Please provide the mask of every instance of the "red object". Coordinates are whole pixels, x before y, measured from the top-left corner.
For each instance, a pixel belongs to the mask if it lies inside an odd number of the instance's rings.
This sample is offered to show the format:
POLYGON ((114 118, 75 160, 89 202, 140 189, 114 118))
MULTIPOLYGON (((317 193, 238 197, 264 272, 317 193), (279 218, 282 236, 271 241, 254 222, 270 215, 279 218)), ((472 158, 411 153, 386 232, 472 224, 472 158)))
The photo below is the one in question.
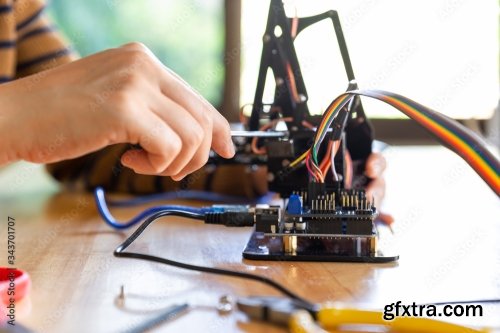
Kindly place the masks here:
POLYGON ((1 300, 4 305, 7 306, 11 303, 18 302, 26 296, 29 290, 31 283, 29 275, 25 272, 21 270, 16 269, 7 267, 0 267, 0 290, 1 300))

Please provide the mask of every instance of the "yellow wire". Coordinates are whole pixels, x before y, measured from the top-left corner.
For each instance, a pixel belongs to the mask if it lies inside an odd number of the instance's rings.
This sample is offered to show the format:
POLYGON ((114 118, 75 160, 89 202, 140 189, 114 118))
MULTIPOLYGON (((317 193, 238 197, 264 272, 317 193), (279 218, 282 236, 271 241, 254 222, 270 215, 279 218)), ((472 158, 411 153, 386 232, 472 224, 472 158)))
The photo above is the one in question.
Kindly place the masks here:
POLYGON ((293 168, 294 167, 299 163, 305 159, 307 155, 310 151, 310 149, 309 149, 302 154, 302 155, 292 162, 290 163, 289 167, 293 168))

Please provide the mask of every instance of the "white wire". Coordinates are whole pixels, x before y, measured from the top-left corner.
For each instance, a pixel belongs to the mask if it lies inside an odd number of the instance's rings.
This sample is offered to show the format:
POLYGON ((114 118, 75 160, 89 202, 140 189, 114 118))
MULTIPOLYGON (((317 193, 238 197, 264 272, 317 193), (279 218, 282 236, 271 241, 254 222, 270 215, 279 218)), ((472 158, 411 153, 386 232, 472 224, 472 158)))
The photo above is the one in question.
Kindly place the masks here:
POLYGON ((338 181, 339 179, 338 175, 336 172, 334 159, 335 159, 336 152, 337 152, 339 148, 335 149, 336 143, 337 141, 333 143, 334 147, 332 147, 332 150, 330 155, 331 167, 332 173, 335 181, 338 181))

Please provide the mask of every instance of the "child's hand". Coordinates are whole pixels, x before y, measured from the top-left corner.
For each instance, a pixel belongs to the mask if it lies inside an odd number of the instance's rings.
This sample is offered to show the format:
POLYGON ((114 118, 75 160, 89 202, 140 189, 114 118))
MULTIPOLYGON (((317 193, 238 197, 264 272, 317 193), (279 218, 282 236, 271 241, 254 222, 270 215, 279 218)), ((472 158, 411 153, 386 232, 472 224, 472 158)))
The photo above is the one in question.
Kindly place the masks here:
POLYGON ((206 164, 211 146, 221 156, 229 158, 234 155, 229 126, 226 120, 204 99, 175 74, 161 64, 145 46, 134 42, 115 49, 111 49, 53 69, 0 86, 0 122, 1 138, 0 165, 18 160, 24 160, 40 163, 48 163, 77 157, 114 144, 123 143, 139 144, 142 149, 128 151, 122 157, 123 164, 139 173, 168 175, 178 180, 206 164))

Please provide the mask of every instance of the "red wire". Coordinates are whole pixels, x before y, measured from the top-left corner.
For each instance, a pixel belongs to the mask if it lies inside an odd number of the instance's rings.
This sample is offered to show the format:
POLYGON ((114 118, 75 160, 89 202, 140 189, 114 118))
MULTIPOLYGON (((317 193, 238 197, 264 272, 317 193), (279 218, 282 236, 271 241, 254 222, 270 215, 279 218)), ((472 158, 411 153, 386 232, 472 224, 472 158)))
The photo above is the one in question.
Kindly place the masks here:
POLYGON ((305 162, 308 171, 311 176, 313 176, 316 181, 318 181, 318 179, 316 175, 313 171, 310 166, 310 156, 309 154, 306 158, 306 164, 305 162))

